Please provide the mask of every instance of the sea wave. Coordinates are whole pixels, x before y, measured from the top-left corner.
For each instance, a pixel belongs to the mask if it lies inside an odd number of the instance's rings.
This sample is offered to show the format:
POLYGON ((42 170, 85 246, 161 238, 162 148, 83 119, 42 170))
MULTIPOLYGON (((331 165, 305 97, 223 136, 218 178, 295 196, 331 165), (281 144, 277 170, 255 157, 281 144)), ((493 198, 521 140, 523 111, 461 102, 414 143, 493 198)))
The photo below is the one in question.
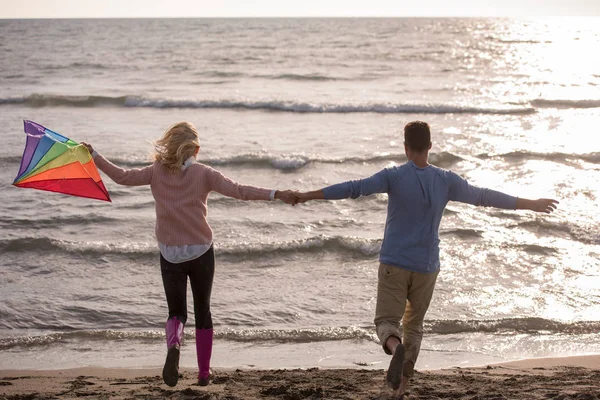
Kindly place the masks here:
POLYGON ((104 106, 142 108, 161 108, 224 109, 237 109, 308 113, 383 113, 387 114, 408 113, 443 114, 453 113, 478 114, 511 114, 518 115, 535 113, 535 109, 531 107, 519 106, 478 107, 462 105, 440 104, 404 104, 382 103, 338 104, 334 103, 328 104, 308 103, 277 100, 254 101, 248 100, 173 99, 151 98, 133 95, 123 96, 99 96, 95 95, 85 96, 51 95, 47 94, 33 94, 28 96, 0 98, 0 105, 22 104, 33 107, 49 107, 58 106, 81 107, 99 107, 104 106))
POLYGON ((596 108, 600 107, 600 99, 581 99, 577 100, 573 99, 543 99, 535 99, 529 102, 532 106, 540 108, 560 108, 564 109, 568 108, 581 109, 592 108, 596 108))
MULTIPOLYGON (((313 73, 299 74, 295 73, 279 74, 250 74, 239 72, 215 71, 205 71, 195 74, 199 76, 203 76, 221 78, 238 78, 242 77, 249 78, 257 78, 261 79, 278 80, 307 81, 329 81, 348 80, 348 78, 338 77, 313 73)), ((254 61, 259 60, 259 58, 249 57, 245 60, 254 61)))
POLYGON ((327 75, 313 74, 282 74, 280 75, 271 75, 261 76, 261 77, 269 79, 295 80, 304 81, 329 81, 348 80, 347 78, 335 77, 327 75))
MULTIPOLYGON (((370 258, 378 255, 381 247, 382 239, 371 239, 352 236, 337 236, 320 235, 312 237, 287 241, 263 242, 241 242, 229 244, 214 244, 220 257, 241 258, 245 259, 256 257, 278 256, 288 253, 304 253, 337 252, 354 256, 370 258)), ((23 251, 85 254, 94 255, 121 255, 147 257, 155 257, 156 251, 156 244, 147 242, 133 242, 75 241, 63 240, 46 237, 23 237, 0 240, 0 250, 4 252, 19 252, 23 251)), ((551 233, 553 231, 570 235, 572 239, 588 244, 600 244, 600 236, 594 231, 593 227, 587 228, 568 222, 552 221, 540 219, 517 222, 509 227, 551 233)), ((462 228, 440 229, 440 236, 453 235, 465 240, 478 239, 482 237, 482 231, 476 229, 462 228)), ((523 249, 529 252, 544 253, 550 253, 553 249, 530 246, 523 249)), ((75 223, 80 222, 78 217, 64 217, 57 225, 70 222, 75 223)), ((43 219, 32 223, 51 226, 55 221, 43 219)), ((99 222, 109 222, 113 219, 102 216, 91 216, 99 222)), ((15 222, 10 220, 4 224, 19 224, 24 222, 19 219, 15 222)))
MULTIPOLYGON (((210 165, 218 166, 233 165, 253 165, 258 167, 265 166, 269 166, 276 169, 287 170, 293 170, 301 168, 309 164, 315 163, 328 164, 345 164, 350 163, 361 164, 365 164, 387 162, 394 162, 401 163, 406 162, 406 157, 399 153, 383 153, 366 156, 334 157, 326 157, 319 155, 305 155, 301 154, 279 155, 274 155, 267 153, 248 153, 227 157, 207 159, 200 161, 210 165)), ((462 158, 449 152, 430 153, 430 162, 442 165, 451 165, 462 160, 462 158)))
MULTIPOLYGON (((9 165, 14 164, 18 166, 21 163, 22 157, 21 155, 10 155, 8 156, 0 156, 0 165, 9 165)), ((15 171, 15 175, 16 173, 18 171, 15 171)))
MULTIPOLYGON (((321 235, 308 238, 288 241, 262 242, 242 242, 230 244, 215 244, 215 248, 218 252, 220 257, 227 257, 248 259, 254 257, 278 256, 289 253, 305 253, 336 252, 357 257, 371 258, 378 255, 381 248, 382 239, 370 239, 352 236, 334 236, 321 235)), ((23 237, 0 240, 0 250, 4 252, 18 252, 27 251, 99 255, 121 255, 147 257, 156 257, 156 244, 147 242, 132 242, 74 241, 62 240, 45 237, 23 237)), ((480 230, 456 228, 439 231, 441 236, 455 235, 463 239, 480 238, 481 234, 480 230)))
POLYGON ((506 334, 518 333, 527 334, 594 334, 600 331, 600 321, 587 321, 565 322, 558 321, 541 318, 507 318, 505 319, 483 320, 438 320, 426 321, 425 326, 425 331, 429 333, 440 334, 457 334, 485 332, 483 333, 506 334))
MULTIPOLYGON (((350 340, 355 339, 376 340, 376 334, 367 328, 357 327, 332 327, 326 328, 280 330, 260 329, 215 329, 214 335, 216 339, 241 342, 257 342, 302 343, 325 341, 350 340)), ((0 350, 4 350, 21 347, 30 348, 77 341, 131 341, 152 342, 164 340, 164 332, 160 330, 136 331, 104 330, 76 330, 64 332, 44 334, 46 335, 0 338, 0 350)), ((184 334, 184 340, 194 340, 193 330, 186 330, 184 334)))
POLYGON ((67 253, 90 254, 122 254, 127 255, 136 254, 141 255, 156 252, 156 245, 148 243, 138 243, 134 242, 124 243, 116 243, 76 241, 71 241, 56 239, 45 237, 27 237, 4 240, 0 241, 0 248, 4 252, 13 252, 32 251, 48 253, 59 253, 63 252, 67 253))
MULTIPOLYGON (((510 227, 514 227, 524 229, 538 233, 550 234, 554 232, 562 233, 567 235, 572 239, 587 244, 600 244, 600 233, 598 233, 597 226, 594 224, 587 226, 583 226, 576 224, 571 221, 555 221, 543 219, 537 219, 533 220, 523 221, 513 225, 510 227)), ((534 248, 528 248, 529 252, 533 252, 534 248)), ((542 249, 542 253, 547 251, 542 249)))
POLYGON ((564 163, 576 161, 583 161, 595 164, 600 164, 600 152, 578 154, 558 152, 543 153, 527 151, 515 151, 511 152, 498 154, 480 154, 476 156, 481 159, 498 158, 502 158, 514 161, 531 160, 543 160, 564 163))
POLYGON ((517 246, 522 249, 526 252, 533 255, 551 256, 556 254, 558 251, 557 249, 552 247, 544 246, 533 244, 521 244, 517 246))
MULTIPOLYGON (((254 257, 277 256, 288 253, 304 253, 337 252, 345 254, 351 254, 355 257, 363 257, 370 258, 378 255, 381 248, 382 239, 370 239, 352 236, 334 236, 320 235, 313 237, 289 241, 263 242, 253 243, 245 242, 230 244, 214 245, 220 257, 250 258, 254 257)), ((87 254, 94 255, 134 255, 155 257, 156 251, 156 243, 140 242, 117 242, 113 243, 98 241, 72 241, 55 239, 44 237, 26 237, 4 240, 0 241, 0 249, 5 252, 35 251, 44 252, 87 254)), ((482 236, 479 230, 455 228, 440 231, 440 235, 455 235, 464 239, 478 238, 482 236)))
MULTIPOLYGON (((376 239, 367 239, 356 237, 337 236, 331 237, 322 235, 310 238, 288 241, 261 243, 241 243, 221 245, 214 245, 220 257, 250 258, 296 252, 305 253, 317 253, 323 251, 336 251, 356 256, 369 257, 376 256, 379 252, 382 240, 376 239)), ((92 242, 88 241, 71 241, 55 239, 44 237, 28 237, 4 240, 0 240, 0 249, 4 252, 36 251, 40 252, 71 253, 95 255, 135 255, 143 257, 156 257, 156 243, 140 242, 131 242, 127 243, 119 242, 111 243, 99 241, 92 242)))
MULTIPOLYGON (((407 161, 406 157, 402 154, 385 152, 362 156, 330 157, 317 154, 274 154, 267 152, 250 152, 220 157, 202 158, 198 162, 214 167, 239 166, 254 168, 272 168, 278 170, 292 172, 313 164, 350 164, 403 163, 407 161)), ((514 162, 529 160, 543 160, 567 164, 573 164, 581 161, 593 164, 600 164, 600 152, 579 154, 556 152, 545 153, 525 151, 515 151, 501 154, 484 153, 475 156, 480 159, 502 158, 514 162)), ((448 152, 430 153, 429 161, 433 164, 443 168, 448 168, 465 159, 464 156, 448 152)), ((152 161, 142 159, 136 160, 121 158, 111 158, 111 161, 118 165, 130 168, 137 168, 147 166, 152 161)), ((0 156, 0 165, 18 165, 21 160, 21 156, 0 156)))
POLYGON ((0 222, 0 226, 3 226, 7 228, 21 228, 25 227, 28 229, 53 228, 69 225, 81 226, 108 223, 115 221, 119 219, 91 213, 84 216, 80 215, 59 215, 45 218, 41 217, 29 218, 5 218, 0 222))
MULTIPOLYGON (((361 156, 329 157, 318 154, 293 153, 289 154, 274 154, 267 152, 250 152, 238 154, 205 158, 200 158, 199 162, 213 167, 232 166, 241 166, 255 168, 271 168, 284 171, 295 171, 311 164, 356 164, 395 163, 400 164, 407 161, 407 157, 399 152, 384 152, 361 156)), ((600 152, 586 153, 581 154, 557 152, 543 153, 522 150, 498 154, 484 153, 475 156, 480 159, 485 160, 493 158, 501 158, 515 162, 527 160, 542 160, 570 164, 582 161, 593 164, 600 164, 600 152)), ((448 168, 469 157, 449 152, 429 153, 429 161, 433 164, 443 168, 448 168)), ((148 165, 152 161, 145 159, 117 158, 109 159, 118 165, 130 168, 139 168, 148 165)), ((21 156, 9 155, 0 157, 0 165, 18 165, 21 161, 21 156)))
MULTIPOLYGON (((317 154, 308 155, 304 154, 273 154, 266 152, 252 152, 227 156, 208 158, 201 158, 198 161, 204 164, 215 167, 230 166, 241 166, 257 168, 271 168, 284 171, 291 171, 298 170, 310 164, 360 164, 383 163, 391 162, 398 163, 403 163, 407 161, 406 157, 402 154, 398 153, 379 153, 363 156, 333 157, 328 157, 317 154)), ((431 162, 441 167, 448 167, 464 159, 463 158, 450 152, 441 152, 439 153, 433 153, 429 155, 431 162)), ((151 162, 147 160, 136 160, 115 158, 111 158, 111 161, 118 165, 131 168, 139 168, 147 165, 151 162)), ((16 163, 20 162, 20 157, 0 157, 0 163, 4 160, 12 163, 16 163)))
POLYGON ((20 79, 25 77, 27 75, 21 74, 11 74, 3 76, 3 79, 8 79, 6 80, 15 79, 20 79))
MULTIPOLYGON (((427 320, 424 324, 425 334, 449 335, 479 333, 505 335, 514 333, 537 335, 568 334, 575 335, 596 334, 600 329, 600 321, 561 322, 540 318, 511 318, 494 320, 427 320)), ((258 343, 301 343, 348 340, 361 340, 379 342, 372 326, 346 326, 344 327, 330 327, 283 329, 232 329, 215 327, 215 339, 237 342, 258 343)), ((164 331, 156 329, 141 331, 99 330, 76 330, 35 335, 0 338, 0 350, 40 347, 83 341, 87 342, 94 341, 114 342, 133 341, 152 343, 164 340, 164 331)), ((184 341, 194 341, 193 329, 184 331, 184 341)))
MULTIPOLYGON (((512 44, 538 44, 541 42, 537 40, 526 40, 520 39, 522 40, 516 39, 506 39, 490 37, 489 39, 495 40, 501 43, 512 44)), ((546 41, 547 44, 550 41, 546 41)))
POLYGON ((470 229, 466 228, 464 229, 458 228, 454 228, 456 229, 452 229, 440 231, 440 236, 449 235, 453 235, 457 236, 461 239, 477 239, 483 237, 483 231, 474 229, 470 229))

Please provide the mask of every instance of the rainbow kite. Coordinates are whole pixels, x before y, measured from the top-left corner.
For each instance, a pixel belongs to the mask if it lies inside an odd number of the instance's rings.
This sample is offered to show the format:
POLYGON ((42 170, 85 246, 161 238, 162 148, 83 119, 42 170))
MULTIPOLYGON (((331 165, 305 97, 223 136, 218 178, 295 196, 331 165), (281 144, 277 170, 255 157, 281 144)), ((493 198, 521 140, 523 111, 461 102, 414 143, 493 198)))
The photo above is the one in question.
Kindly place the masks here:
POLYGON ((96 166, 87 148, 57 133, 34 122, 24 120, 24 130, 27 137, 19 171, 13 183, 16 187, 31 188, 108 201, 112 201, 102 181, 96 166))

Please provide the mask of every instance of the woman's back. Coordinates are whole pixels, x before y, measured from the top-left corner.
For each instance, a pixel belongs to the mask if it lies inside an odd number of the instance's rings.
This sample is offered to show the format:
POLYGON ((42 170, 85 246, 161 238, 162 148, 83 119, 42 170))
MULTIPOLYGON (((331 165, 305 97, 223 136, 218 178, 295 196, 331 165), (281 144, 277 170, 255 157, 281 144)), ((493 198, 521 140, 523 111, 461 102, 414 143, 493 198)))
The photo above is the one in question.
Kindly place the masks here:
POLYGON ((212 188, 211 180, 212 180, 211 168, 198 163, 193 163, 183 170, 172 173, 159 162, 155 162, 153 166, 153 174, 150 185, 155 202, 156 216, 156 223, 155 232, 158 241, 166 245, 177 246, 212 242, 212 231, 206 219, 207 213, 207 198, 212 188))

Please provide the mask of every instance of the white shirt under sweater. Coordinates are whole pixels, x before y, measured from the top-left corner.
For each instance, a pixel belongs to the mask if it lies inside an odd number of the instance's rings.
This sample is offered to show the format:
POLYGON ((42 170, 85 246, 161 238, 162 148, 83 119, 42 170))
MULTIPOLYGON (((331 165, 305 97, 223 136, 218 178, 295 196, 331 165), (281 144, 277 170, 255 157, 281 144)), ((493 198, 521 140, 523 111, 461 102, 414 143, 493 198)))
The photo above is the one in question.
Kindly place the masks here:
MULTIPOLYGON (((171 246, 158 242, 159 248, 162 256, 171 263, 176 264, 181 263, 195 259, 201 256, 209 250, 213 243, 176 246, 171 246)), ((186 160, 184 164, 181 168, 184 170, 196 161, 193 156, 186 160)), ((270 200, 274 200, 274 197, 276 190, 272 190, 270 194, 270 200)))

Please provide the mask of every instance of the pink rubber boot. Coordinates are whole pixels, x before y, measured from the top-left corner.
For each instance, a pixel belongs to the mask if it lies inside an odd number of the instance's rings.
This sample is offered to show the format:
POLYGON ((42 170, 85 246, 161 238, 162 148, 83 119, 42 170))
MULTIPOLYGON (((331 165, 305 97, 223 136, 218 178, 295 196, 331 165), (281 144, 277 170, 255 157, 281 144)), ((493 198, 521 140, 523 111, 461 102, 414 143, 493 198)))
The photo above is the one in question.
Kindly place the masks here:
POLYGON ((163 379, 166 385, 173 387, 177 384, 179 375, 178 368, 180 353, 180 347, 182 342, 184 329, 184 324, 175 317, 173 317, 167 321, 165 329, 166 329, 166 337, 168 350, 166 359, 163 370, 163 379))
POLYGON ((206 386, 209 384, 210 374, 210 361, 212 353, 213 337, 213 328, 209 329, 196 329, 196 341, 197 359, 199 371, 198 376, 198 385, 202 386, 206 386))

